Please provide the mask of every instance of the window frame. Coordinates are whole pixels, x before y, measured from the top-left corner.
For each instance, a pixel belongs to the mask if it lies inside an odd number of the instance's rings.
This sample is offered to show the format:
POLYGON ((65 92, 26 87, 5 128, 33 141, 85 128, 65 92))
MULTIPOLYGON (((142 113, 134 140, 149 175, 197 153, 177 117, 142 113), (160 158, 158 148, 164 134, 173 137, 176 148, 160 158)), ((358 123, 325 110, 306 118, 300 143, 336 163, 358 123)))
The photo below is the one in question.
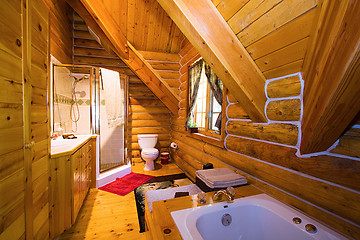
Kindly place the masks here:
MULTIPOLYGON (((205 125, 207 129, 205 131, 200 128, 198 128, 199 132, 197 133, 191 133, 186 130, 187 135, 197 139, 219 147, 224 148, 224 142, 226 135, 225 127, 227 119, 226 113, 226 109, 228 104, 227 97, 227 89, 225 85, 223 83, 223 103, 221 107, 222 111, 222 115, 221 134, 213 133, 209 132, 212 131, 216 131, 214 130, 208 129, 209 125, 209 116, 208 118, 209 106, 210 104, 207 103, 211 102, 207 99, 206 102, 206 115, 205 119, 206 123, 205 125)), ((188 65, 187 78, 186 101, 186 114, 187 116, 189 110, 190 92, 190 85, 189 76, 188 74, 190 69, 194 64, 195 63, 201 59, 202 58, 195 58, 194 60, 189 62, 188 65)), ((210 86, 207 82, 207 91, 211 92, 210 86)), ((210 98, 210 94, 207 94, 207 98, 209 98, 210 98)))

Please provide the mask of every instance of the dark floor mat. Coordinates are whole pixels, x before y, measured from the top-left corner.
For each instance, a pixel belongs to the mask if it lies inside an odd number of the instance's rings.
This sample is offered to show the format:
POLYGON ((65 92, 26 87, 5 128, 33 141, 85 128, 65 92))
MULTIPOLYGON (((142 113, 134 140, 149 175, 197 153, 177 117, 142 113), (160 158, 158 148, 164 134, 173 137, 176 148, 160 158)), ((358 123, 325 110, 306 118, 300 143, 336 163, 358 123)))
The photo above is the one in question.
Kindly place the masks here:
POLYGON ((177 187, 175 186, 174 185, 174 180, 180 179, 187 178, 185 174, 177 174, 173 175, 170 175, 158 177, 155 177, 151 179, 147 182, 136 188, 134 191, 136 203, 138 215, 140 229, 140 233, 145 231, 145 219, 144 215, 145 211, 145 194, 148 190, 165 189, 171 187, 177 187))

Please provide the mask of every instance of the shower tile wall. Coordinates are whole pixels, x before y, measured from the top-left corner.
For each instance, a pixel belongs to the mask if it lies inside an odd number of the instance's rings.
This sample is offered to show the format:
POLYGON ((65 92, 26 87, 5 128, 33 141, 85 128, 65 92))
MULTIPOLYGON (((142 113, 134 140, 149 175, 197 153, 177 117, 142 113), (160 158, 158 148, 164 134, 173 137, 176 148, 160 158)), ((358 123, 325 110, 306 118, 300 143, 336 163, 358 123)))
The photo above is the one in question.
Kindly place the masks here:
MULTIPOLYGON (((83 74, 73 74, 65 67, 55 67, 54 71, 54 132, 60 125, 64 133, 86 134, 90 134, 90 82, 87 78, 77 83, 76 88, 76 92, 78 107, 79 105, 80 118, 77 124, 77 132, 76 129, 76 125, 72 121, 70 117, 70 113, 71 105, 74 104, 74 100, 72 98, 72 90, 74 79, 73 75, 79 78, 83 77, 83 74), (85 91, 85 96, 80 97, 80 92, 85 91)), ((73 110, 77 111, 76 110, 75 105, 73 110)))
POLYGON ((72 83, 73 79, 70 75, 70 71, 66 68, 62 67, 54 67, 54 75, 56 79, 54 82, 54 126, 56 126, 54 130, 56 130, 57 126, 61 126, 64 132, 71 132, 72 126, 72 122, 70 118, 71 97, 72 89, 72 83))
MULTIPOLYGON (((90 81, 88 78, 77 83, 76 87, 76 91, 78 94, 76 95, 80 113, 80 118, 77 125, 77 134, 90 134, 90 81), (85 96, 80 97, 80 92, 85 92, 85 96)), ((79 75, 78 78, 80 78, 84 75, 79 75)))

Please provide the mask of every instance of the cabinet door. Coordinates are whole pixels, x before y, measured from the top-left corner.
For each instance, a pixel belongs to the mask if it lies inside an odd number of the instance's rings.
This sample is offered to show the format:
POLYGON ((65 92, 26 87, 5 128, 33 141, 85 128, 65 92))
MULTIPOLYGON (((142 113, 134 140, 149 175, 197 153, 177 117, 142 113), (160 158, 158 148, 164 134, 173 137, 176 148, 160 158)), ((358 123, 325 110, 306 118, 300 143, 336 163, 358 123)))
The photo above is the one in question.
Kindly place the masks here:
POLYGON ((87 192, 86 185, 86 150, 87 150, 86 145, 83 147, 82 148, 82 152, 80 161, 81 163, 81 170, 80 185, 81 183, 80 190, 80 198, 81 204, 84 200, 87 192))
POLYGON ((71 158, 73 186, 72 189, 73 196, 72 213, 72 223, 76 222, 75 221, 81 206, 82 202, 80 198, 81 192, 81 160, 82 152, 80 148, 76 153, 73 154, 71 158))

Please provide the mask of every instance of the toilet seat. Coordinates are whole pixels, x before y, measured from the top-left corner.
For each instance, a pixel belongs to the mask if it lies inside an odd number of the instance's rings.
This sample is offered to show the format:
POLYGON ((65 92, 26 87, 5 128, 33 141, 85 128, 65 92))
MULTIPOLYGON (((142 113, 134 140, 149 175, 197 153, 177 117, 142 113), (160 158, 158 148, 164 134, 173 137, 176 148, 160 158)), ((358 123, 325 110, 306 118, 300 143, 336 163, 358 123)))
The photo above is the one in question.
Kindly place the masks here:
POLYGON ((158 149, 154 148, 144 148, 143 150, 142 148, 141 154, 142 156, 147 157, 156 156, 158 153, 159 152, 158 149))

